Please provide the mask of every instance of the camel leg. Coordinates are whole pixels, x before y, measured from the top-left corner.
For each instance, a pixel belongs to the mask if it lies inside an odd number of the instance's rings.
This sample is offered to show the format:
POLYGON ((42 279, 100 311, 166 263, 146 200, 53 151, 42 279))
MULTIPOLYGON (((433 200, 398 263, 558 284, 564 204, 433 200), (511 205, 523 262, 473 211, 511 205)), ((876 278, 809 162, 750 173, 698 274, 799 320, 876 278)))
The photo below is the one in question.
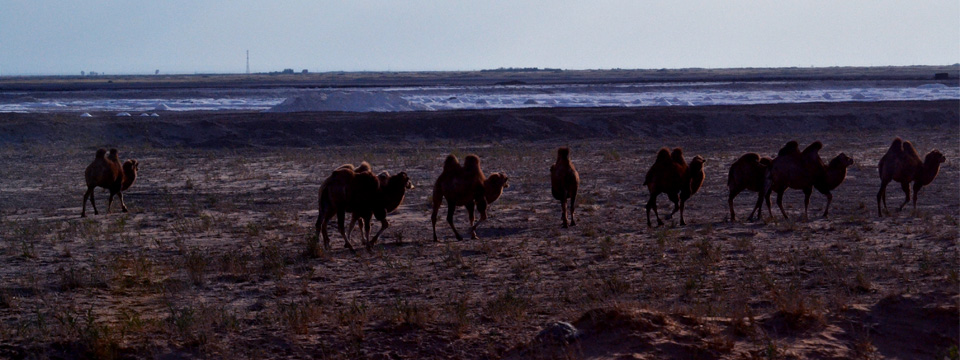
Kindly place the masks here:
POLYGON ((576 196, 577 196, 576 191, 572 192, 571 192, 569 208, 570 208, 569 212, 570 216, 570 226, 575 226, 576 223, 574 214, 576 205, 575 206, 576 196))
POLYGON ((438 218, 438 213, 440 206, 442 203, 442 197, 440 197, 435 194, 433 199, 433 203, 431 219, 433 230, 433 237, 435 242, 439 241, 437 236, 436 229, 436 225, 438 218))
POLYGON ((377 210, 374 214, 381 224, 381 228, 379 230, 372 239, 371 245, 375 244, 378 240, 381 235, 389 226, 389 225, 386 219, 386 213, 385 209, 383 210, 377 210))
MULTIPOLYGON (((345 232, 344 226, 345 216, 345 211, 339 209, 337 213, 338 227, 339 231, 343 237, 345 243, 345 247, 355 254, 355 250, 350 243, 348 239, 350 237, 345 232)), ((351 232, 354 225, 351 221, 351 232)))
MULTIPOLYGON (((729 193, 728 200, 728 205, 730 212, 730 221, 735 223, 736 219, 734 208, 734 198, 742 191, 738 189, 731 189, 729 193)), ((751 218, 753 214, 751 211, 751 218)))
POLYGON ((117 195, 121 206, 122 212, 126 213, 128 210, 124 202, 122 192, 118 192, 117 195))
POLYGON ((487 214, 486 210, 488 205, 482 195, 476 201, 476 206, 478 213, 479 211, 480 219, 472 226, 471 231, 472 235, 472 239, 478 239, 480 238, 476 235, 476 231, 481 223, 485 222, 487 218, 487 214))
POLYGON ((322 237, 324 244, 324 250, 330 250, 330 240, 327 229, 328 223, 332 216, 332 213, 325 214, 320 214, 318 217, 318 233, 322 237))
POLYGON ((650 212, 652 209, 657 220, 658 226, 664 225, 659 216, 657 211, 656 198, 659 193, 655 194, 651 194, 649 201, 646 205, 646 209, 647 221, 648 227, 652 227, 652 224, 650 220, 650 212))
POLYGON ((560 200, 560 203, 562 215, 562 222, 561 226, 562 228, 566 228, 568 227, 567 214, 567 208, 566 199, 562 199, 564 200, 560 200))
POLYGON ((456 208, 455 206, 452 206, 450 201, 448 201, 447 221, 454 233, 456 238, 462 242, 463 238, 456 229, 454 225, 454 215, 456 208))
POLYGON ((910 192, 909 183, 901 183, 901 187, 904 192, 906 197, 905 198, 904 202, 899 206, 898 211, 902 211, 905 205, 909 203, 910 199, 910 192))
POLYGON ((804 210, 803 221, 807 221, 809 220, 808 216, 808 212, 809 200, 811 196, 812 192, 812 188, 806 188, 808 189, 803 189, 803 192, 805 196, 804 203, 804 210))
MULTIPOLYGON (((110 195, 108 199, 108 206, 106 210, 106 213, 109 214, 112 206, 113 199, 115 195, 116 194, 111 191, 110 195)), ((902 209, 902 206, 901 207, 902 209)))
POLYGON ((824 212, 823 217, 826 218, 828 217, 828 213, 830 206, 832 202, 832 193, 828 192, 825 194, 827 198, 827 202, 825 207, 825 211, 824 212))
POLYGON ((783 191, 779 191, 778 193, 777 191, 777 204, 784 218, 784 219, 788 219, 788 217, 783 207, 782 202, 783 195, 783 191))
POLYGON ((673 215, 677 213, 680 209, 680 200, 678 194, 675 194, 667 193, 668 198, 674 205, 673 209, 671 213, 665 216, 665 219, 669 220, 672 219, 673 215))
MULTIPOLYGON (((754 211, 756 214, 756 218, 759 219, 762 217, 762 209, 764 197, 762 192, 758 192, 758 198, 754 208, 751 212, 748 218, 748 220, 753 220, 754 216, 754 211)), ((768 209, 769 207, 769 201, 768 203, 768 209)))
POLYGON ((94 198, 94 193, 95 187, 88 187, 88 190, 84 193, 83 204, 82 208, 81 217, 85 217, 85 211, 88 197, 93 208, 95 215, 98 214, 95 203, 94 198))
POLYGON ((684 220, 684 208, 686 199, 681 198, 679 202, 680 220, 680 224, 681 226, 685 226, 686 224, 684 220))
POLYGON ((372 250, 372 244, 370 239, 370 235, 371 225, 372 219, 368 218, 363 221, 364 223, 363 225, 362 223, 364 235, 364 240, 368 251, 372 250))
POLYGON ((471 235, 471 239, 479 239, 476 233, 476 229, 480 222, 479 221, 475 223, 475 212, 474 214, 475 207, 475 203, 472 202, 465 205, 467 211, 470 227, 471 235))
POLYGON ((883 204, 883 210, 887 210, 886 205, 886 190, 889 180, 882 180, 881 183, 880 188, 877 194, 878 217, 882 217, 883 215, 881 208, 881 199, 883 204))

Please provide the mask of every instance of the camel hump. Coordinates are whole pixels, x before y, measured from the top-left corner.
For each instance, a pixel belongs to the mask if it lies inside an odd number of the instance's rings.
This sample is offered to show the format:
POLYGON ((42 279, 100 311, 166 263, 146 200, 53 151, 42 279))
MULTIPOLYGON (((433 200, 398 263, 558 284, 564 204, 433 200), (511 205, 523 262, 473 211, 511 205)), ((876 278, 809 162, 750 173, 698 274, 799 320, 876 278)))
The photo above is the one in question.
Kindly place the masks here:
POLYGON ((659 150, 657 154, 656 161, 657 162, 665 162, 672 161, 669 149, 664 147, 659 150))
POLYGON ((759 159, 759 163, 764 166, 770 166, 772 163, 772 159, 768 157, 762 157, 759 159))
POLYGON ((355 168, 353 164, 344 164, 334 170, 336 171, 343 170, 347 170, 354 171, 355 168))
POLYGON ((99 158, 104 158, 106 154, 106 150, 102 148, 101 148, 96 151, 95 159, 96 158, 101 159, 99 158))
POLYGON ((479 169, 480 167, 480 160, 478 156, 476 155, 471 154, 471 155, 466 156, 464 162, 464 168, 473 169, 479 169))
POLYGON ((569 159, 570 151, 569 147, 561 147, 557 149, 558 159, 562 159, 567 160, 569 159))
POLYGON ((354 170, 354 171, 358 173, 363 172, 372 172, 372 168, 370 164, 368 162, 364 161, 354 170))
POLYGON ((793 153, 799 152, 799 146, 798 142, 794 141, 788 141, 778 152, 778 156, 784 156, 793 153))
POLYGON ((915 155, 916 158, 919 158, 919 153, 914 146, 910 141, 903 141, 902 144, 903 152, 911 155, 915 155))
POLYGON ((899 152, 903 151, 903 141, 900 137, 896 137, 892 142, 888 152, 899 153, 899 152))
POLYGON ((760 162, 760 155, 755 153, 747 153, 743 155, 735 162, 749 162, 751 163, 760 162))
POLYGON ((451 154, 446 157, 443 167, 443 172, 445 173, 458 170, 461 168, 458 158, 455 155, 451 154))
POLYGON ((819 141, 815 141, 809 145, 804 149, 802 153, 803 155, 807 155, 812 153, 816 153, 823 148, 823 144, 819 141))
POLYGON ((672 160, 677 163, 681 164, 685 164, 686 163, 683 157, 683 152, 682 148, 677 147, 672 151, 671 156, 672 160))

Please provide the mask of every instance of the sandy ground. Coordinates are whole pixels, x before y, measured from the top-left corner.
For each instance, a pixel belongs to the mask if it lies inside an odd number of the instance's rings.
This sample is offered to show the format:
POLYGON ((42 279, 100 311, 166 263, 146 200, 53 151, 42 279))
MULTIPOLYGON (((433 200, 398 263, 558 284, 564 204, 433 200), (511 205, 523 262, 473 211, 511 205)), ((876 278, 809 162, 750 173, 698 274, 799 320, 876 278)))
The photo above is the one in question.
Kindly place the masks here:
MULTIPOLYGON (((960 299, 957 249, 960 202, 958 198, 958 103, 954 102, 872 104, 835 104, 647 110, 569 109, 438 114, 293 114, 279 119, 260 114, 183 114, 159 124, 122 125, 114 118, 83 123, 53 115, 0 115, 0 336, 0 358, 118 357, 123 358, 798 358, 956 358, 960 299), (830 219, 820 218, 826 198, 813 194, 809 223, 767 216, 759 222, 728 222, 726 178, 729 165, 745 151, 773 155, 784 142, 795 139, 803 145, 823 140, 825 161, 842 151, 857 161, 836 191, 830 219), (343 249, 340 234, 332 234, 334 248, 328 252, 310 250, 319 184, 337 165, 367 160, 378 170, 406 171, 416 185, 391 221, 381 244, 355 255, 343 249), (433 243, 427 202, 444 157, 449 153, 480 155, 485 172, 506 171, 511 185, 490 209, 490 220, 479 228, 480 240, 457 241, 443 221, 437 225, 442 242, 433 243), (661 146, 684 146, 687 156, 702 155, 707 161, 705 186, 688 203, 685 226, 647 227, 641 209, 649 194, 639 184, 661 146), (895 135, 913 141, 922 153, 938 147, 947 158, 938 177, 920 193, 919 207, 877 218, 875 198, 878 182, 876 164, 895 135), (131 212, 79 216, 84 188, 82 174, 98 146, 120 146, 121 157, 140 160, 140 178, 124 197, 131 212), (577 226, 561 230, 558 204, 550 197, 548 171, 557 146, 569 146, 583 180, 577 226), (567 344, 536 336, 550 321, 570 321, 581 333, 567 344), (339 137, 315 131, 319 129, 355 129, 333 142, 290 141, 312 133, 323 139, 339 137), (403 126, 376 128, 389 120, 401 121, 403 126), (109 129, 123 127, 126 140, 109 129)), ((802 211, 802 194, 794 189, 786 194, 785 204, 792 220, 802 211)), ((738 221, 744 219, 756 196, 748 191, 737 198, 738 221)), ((904 196, 895 185, 888 192, 890 205, 899 204, 904 196)), ((98 206, 104 211, 107 194, 97 190, 98 206)), ((458 229, 465 230, 465 211, 457 212, 458 229)))

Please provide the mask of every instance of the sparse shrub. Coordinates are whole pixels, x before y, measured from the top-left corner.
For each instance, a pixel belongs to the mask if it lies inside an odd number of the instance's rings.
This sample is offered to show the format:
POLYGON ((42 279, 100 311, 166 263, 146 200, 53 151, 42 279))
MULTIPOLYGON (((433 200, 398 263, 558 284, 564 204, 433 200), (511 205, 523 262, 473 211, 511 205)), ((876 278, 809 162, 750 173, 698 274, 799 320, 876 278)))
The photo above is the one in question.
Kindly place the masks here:
POLYGON ((503 322, 507 320, 518 321, 522 321, 525 317, 530 304, 528 299, 520 296, 512 289, 507 289, 492 300, 488 302, 484 312, 487 316, 499 322, 503 322))
POLYGON ((195 285, 199 286, 203 284, 205 273, 208 263, 206 256, 203 252, 196 248, 191 248, 184 256, 184 267, 188 274, 190 281, 195 285))

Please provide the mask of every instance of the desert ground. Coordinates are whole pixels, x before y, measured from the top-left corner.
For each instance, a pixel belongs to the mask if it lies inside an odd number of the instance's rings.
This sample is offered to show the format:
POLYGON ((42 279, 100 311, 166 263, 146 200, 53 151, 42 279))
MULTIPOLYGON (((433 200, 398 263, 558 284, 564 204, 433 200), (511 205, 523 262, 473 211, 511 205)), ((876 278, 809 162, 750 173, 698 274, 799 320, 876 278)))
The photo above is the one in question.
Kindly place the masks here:
MULTIPOLYGON (((73 114, 0 114, 0 358, 372 358, 379 359, 678 358, 727 359, 840 358, 957 359, 960 283, 957 247, 960 212, 960 101, 935 101, 656 108, 527 109, 443 112, 270 114, 235 112, 166 113, 159 119, 78 118, 73 114), (738 221, 730 223, 726 188, 728 166, 746 151, 771 156, 788 140, 825 143, 821 155, 826 162, 842 151, 856 161, 835 193, 829 219, 821 217, 826 197, 814 191, 808 221, 797 220, 803 209, 801 191, 788 189, 784 202, 790 220, 764 212, 762 221, 744 221, 757 195, 746 191, 736 199, 738 221), (334 230, 330 252, 313 246, 319 185, 338 165, 370 161, 375 171, 407 172, 415 186, 394 214, 382 240, 369 251, 349 252, 334 230), (507 172, 510 186, 489 209, 490 218, 478 229, 479 240, 457 241, 440 215, 438 243, 432 240, 429 202, 445 155, 479 154, 485 172, 507 172), (643 208, 649 194, 640 186, 658 148, 683 146, 688 159, 698 154, 706 158, 706 181, 687 204, 684 227, 674 218, 661 227, 647 228, 643 208), (888 189, 889 214, 877 217, 878 162, 896 135, 913 142, 923 154, 937 147, 947 157, 938 177, 921 191, 917 209, 895 210, 904 197, 896 183, 888 189), (139 159, 140 176, 124 197, 129 213, 105 212, 107 192, 95 191, 101 214, 79 218, 84 185, 83 172, 99 147, 118 147, 121 159, 139 159), (558 146, 569 146, 582 179, 576 227, 561 229, 559 203, 551 198, 548 171, 558 146), (537 335, 555 321, 569 322, 580 332, 567 340, 537 335)), ((460 208, 455 219, 459 230, 466 230, 466 213, 460 208)), ((671 207, 661 196, 660 209, 671 207)))

